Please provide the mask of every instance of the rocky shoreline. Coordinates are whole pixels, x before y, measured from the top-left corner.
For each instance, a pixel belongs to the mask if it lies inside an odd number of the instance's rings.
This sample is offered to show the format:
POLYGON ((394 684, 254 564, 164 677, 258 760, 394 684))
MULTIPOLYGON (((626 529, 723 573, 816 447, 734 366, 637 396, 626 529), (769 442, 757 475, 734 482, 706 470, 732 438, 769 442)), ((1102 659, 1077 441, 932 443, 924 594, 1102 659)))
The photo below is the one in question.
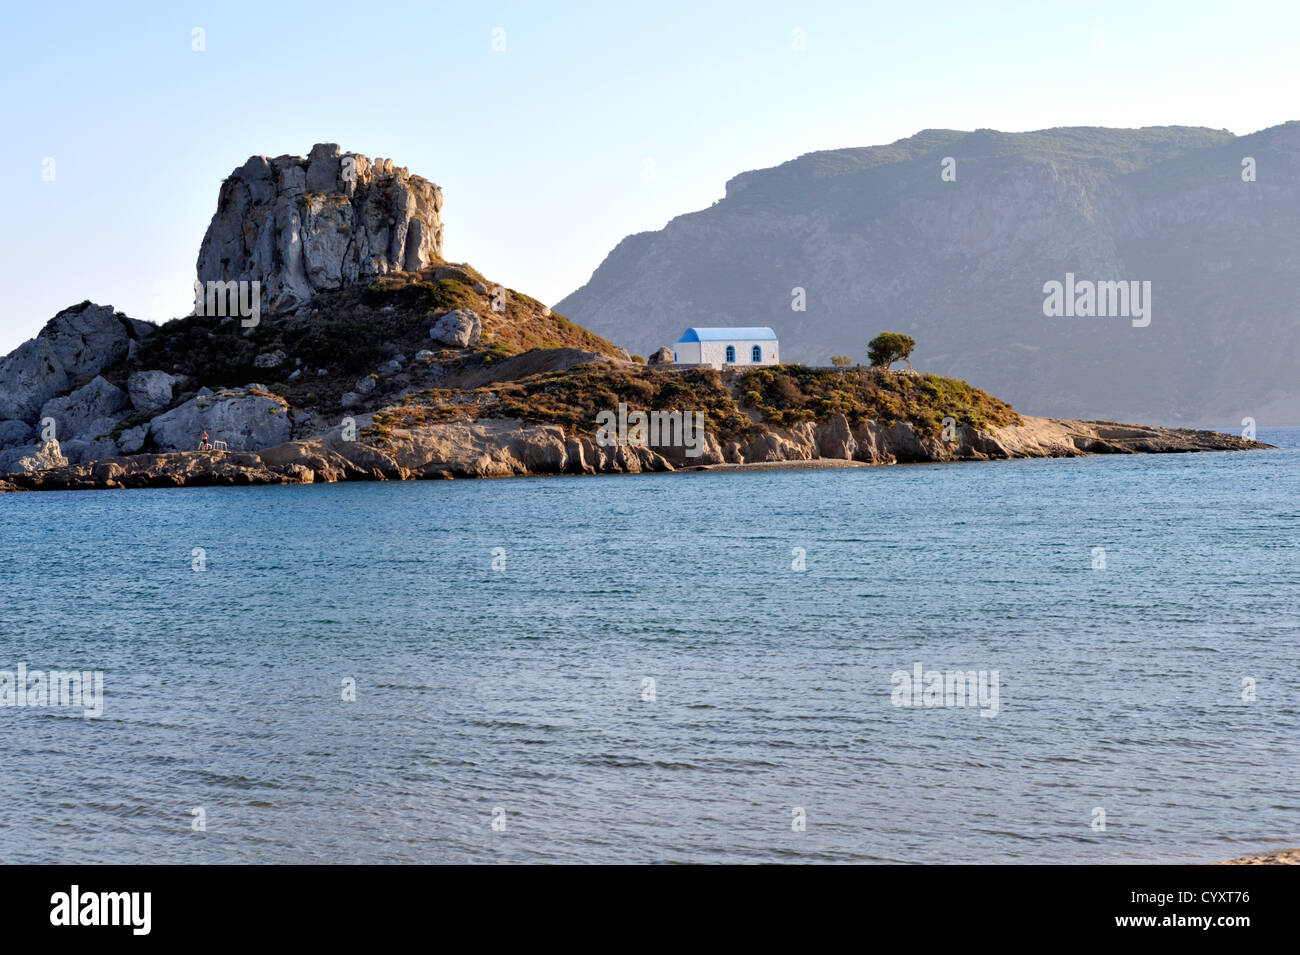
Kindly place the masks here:
POLYGON ((140 454, 38 469, 0 477, 0 491, 22 491, 330 483, 342 481, 437 479, 639 473, 721 469, 846 467, 914 463, 1085 456, 1098 454, 1177 453, 1263 449, 1269 445, 1218 432, 1159 428, 1128 424, 1021 417, 1020 423, 986 430, 960 427, 951 442, 922 435, 909 423, 850 425, 842 414, 821 422, 805 422, 790 428, 771 428, 746 441, 724 445, 706 434, 699 457, 688 457, 680 447, 600 446, 589 435, 569 433, 563 427, 505 419, 452 422, 394 431, 375 443, 328 436, 287 442, 259 451, 192 451, 140 454))

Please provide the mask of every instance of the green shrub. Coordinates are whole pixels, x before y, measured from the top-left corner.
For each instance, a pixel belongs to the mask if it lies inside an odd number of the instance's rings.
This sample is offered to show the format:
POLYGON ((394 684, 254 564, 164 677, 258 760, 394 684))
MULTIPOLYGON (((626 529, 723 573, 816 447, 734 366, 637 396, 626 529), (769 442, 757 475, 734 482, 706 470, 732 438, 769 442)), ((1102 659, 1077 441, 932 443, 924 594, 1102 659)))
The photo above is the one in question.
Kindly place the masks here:
POLYGON ((896 375, 879 368, 857 368, 846 370, 811 369, 798 366, 779 366, 741 373, 739 382, 745 405, 759 411, 767 423, 790 426, 801 420, 823 420, 835 414, 843 414, 854 426, 870 420, 887 424, 909 421, 922 433, 937 437, 941 434, 943 417, 951 416, 960 423, 982 428, 1018 422, 1019 417, 1010 406, 961 380, 934 375, 896 375))

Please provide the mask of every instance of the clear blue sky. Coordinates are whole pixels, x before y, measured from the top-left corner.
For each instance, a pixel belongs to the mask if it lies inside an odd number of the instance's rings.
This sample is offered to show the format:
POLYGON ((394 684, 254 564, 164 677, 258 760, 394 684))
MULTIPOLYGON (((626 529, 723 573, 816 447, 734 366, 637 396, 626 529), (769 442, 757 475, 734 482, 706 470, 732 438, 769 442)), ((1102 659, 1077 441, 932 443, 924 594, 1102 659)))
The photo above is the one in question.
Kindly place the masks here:
POLYGON ((858 3, 301 3, 6 3, 0 33, 3 209, 0 355, 32 335, 60 308, 87 298, 153 319, 157 282, 188 283, 221 180, 250 155, 305 154, 316 141, 393 159, 443 186, 446 256, 475 264, 490 277, 552 303, 582 284, 620 238, 713 202, 736 172, 775 164, 812 150, 886 143, 926 128, 1025 130, 1065 125, 1202 125, 1245 133, 1298 117, 1300 5, 1292 2, 858 3), (195 27, 205 30, 206 51, 191 49, 195 27), (492 50, 494 28, 504 29, 505 52, 492 50), (54 158, 54 181, 42 181, 45 158, 54 158), (794 30, 805 31, 806 51, 793 50, 794 30))

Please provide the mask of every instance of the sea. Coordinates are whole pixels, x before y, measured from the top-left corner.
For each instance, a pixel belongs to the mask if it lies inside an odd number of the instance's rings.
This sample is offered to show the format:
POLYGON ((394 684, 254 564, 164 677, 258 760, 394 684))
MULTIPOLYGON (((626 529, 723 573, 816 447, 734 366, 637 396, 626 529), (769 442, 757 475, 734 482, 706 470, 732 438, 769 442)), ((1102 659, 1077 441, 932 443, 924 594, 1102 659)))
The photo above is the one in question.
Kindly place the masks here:
POLYGON ((719 471, 618 476, 7 494, 0 496, 0 834, 7 863, 1200 863, 1300 846, 1300 428, 1259 429, 1278 450, 806 470, 719 471))

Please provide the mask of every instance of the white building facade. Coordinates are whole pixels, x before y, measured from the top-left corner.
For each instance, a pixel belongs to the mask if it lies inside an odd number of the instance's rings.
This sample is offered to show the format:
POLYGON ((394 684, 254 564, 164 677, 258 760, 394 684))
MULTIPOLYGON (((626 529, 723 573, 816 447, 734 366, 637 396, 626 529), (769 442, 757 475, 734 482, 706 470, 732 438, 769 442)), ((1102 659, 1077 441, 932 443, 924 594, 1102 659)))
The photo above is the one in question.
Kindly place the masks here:
POLYGON ((673 347, 675 364, 704 364, 719 369, 736 366, 773 365, 779 363, 779 343, 775 333, 770 327, 692 328, 687 329, 673 347))

